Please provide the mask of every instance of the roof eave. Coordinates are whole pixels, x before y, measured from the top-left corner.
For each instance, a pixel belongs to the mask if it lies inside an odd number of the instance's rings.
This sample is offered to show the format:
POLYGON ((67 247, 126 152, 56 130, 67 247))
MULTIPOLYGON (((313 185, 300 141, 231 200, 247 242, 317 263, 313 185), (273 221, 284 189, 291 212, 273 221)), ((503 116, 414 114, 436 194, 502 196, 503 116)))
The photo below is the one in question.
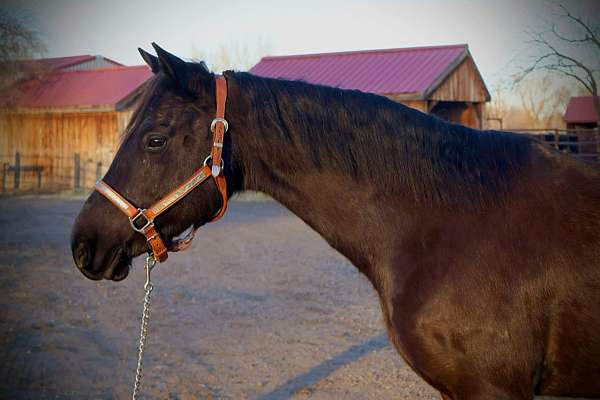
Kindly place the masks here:
POLYGON ((583 120, 568 120, 564 118, 563 117, 563 121, 568 124, 589 124, 598 123, 596 122, 598 121, 589 119, 583 120))
POLYGON ((485 91, 485 98, 486 102, 492 101, 491 100, 491 95, 480 72, 478 67, 469 51, 467 46, 466 50, 473 63, 473 65, 480 79, 482 84, 485 91))
POLYGON ((95 56, 90 55, 86 55, 84 59, 78 60, 74 60, 54 68, 52 69, 58 71, 77 65, 90 61, 95 59, 95 56))
POLYGON ((135 89, 120 100, 115 104, 115 111, 122 111, 134 105, 137 100, 142 93, 145 89, 151 79, 151 78, 142 83, 135 89))
POLYGON ((446 68, 431 84, 423 93, 423 99, 427 99, 445 80, 469 55, 467 47, 457 56, 455 60, 450 63, 446 68))
POLYGON ((485 91, 485 101, 491 101, 491 96, 483 78, 476 64, 473 59, 467 46, 465 46, 464 50, 460 53, 454 61, 450 63, 446 69, 439 75, 437 79, 433 81, 431 85, 423 92, 422 100, 425 100, 431 96, 443 83, 454 70, 464 61, 468 58, 470 58, 477 73, 482 83, 483 87, 485 91))
POLYGON ((411 92, 409 93, 403 92, 399 93, 381 93, 380 95, 387 97, 392 97, 396 100, 403 101, 421 101, 426 99, 424 96, 424 92, 411 92))

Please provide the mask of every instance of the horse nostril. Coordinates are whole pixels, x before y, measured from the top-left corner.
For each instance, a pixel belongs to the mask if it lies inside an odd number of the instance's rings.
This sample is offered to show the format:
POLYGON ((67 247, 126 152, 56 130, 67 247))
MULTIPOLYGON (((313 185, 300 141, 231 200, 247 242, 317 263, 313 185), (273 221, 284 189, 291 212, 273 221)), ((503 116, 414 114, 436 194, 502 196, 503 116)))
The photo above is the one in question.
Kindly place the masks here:
POLYGON ((89 270, 91 266, 91 262, 92 258, 90 253, 90 247, 87 241, 83 239, 80 239, 73 253, 74 260, 78 268, 82 270, 89 270))

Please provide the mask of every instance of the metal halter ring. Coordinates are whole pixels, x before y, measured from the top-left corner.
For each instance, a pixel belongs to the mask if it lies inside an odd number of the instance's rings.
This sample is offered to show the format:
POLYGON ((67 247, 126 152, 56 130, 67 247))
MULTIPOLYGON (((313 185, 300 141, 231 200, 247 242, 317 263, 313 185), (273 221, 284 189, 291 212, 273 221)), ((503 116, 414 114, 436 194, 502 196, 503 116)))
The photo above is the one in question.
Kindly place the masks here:
MULTIPOLYGON (((204 161, 204 166, 207 166, 210 159, 212 165, 212 155, 210 155, 206 157, 204 161)), ((221 160, 221 169, 225 168, 224 167, 224 162, 222 158, 221 160)))
MULTIPOLYGON (((224 162, 222 158, 221 159, 220 166, 212 165, 212 161, 211 164, 211 175, 216 178, 221 172, 224 168, 224 162)), ((204 161, 204 166, 207 166, 209 160, 212 160, 212 156, 210 154, 204 161)))
POLYGON ((134 217, 130 217, 129 220, 132 229, 140 233, 145 234, 146 229, 154 224, 153 223, 144 213, 147 210, 138 208, 138 212, 134 217), (139 228, 135 225, 136 220, 142 216, 146 219, 146 222, 143 227, 139 228))
POLYGON ((216 127, 216 123, 220 122, 223 123, 224 127, 224 131, 227 132, 228 130, 228 121, 223 118, 221 118, 217 117, 212 120, 210 127, 211 132, 214 132, 216 127))

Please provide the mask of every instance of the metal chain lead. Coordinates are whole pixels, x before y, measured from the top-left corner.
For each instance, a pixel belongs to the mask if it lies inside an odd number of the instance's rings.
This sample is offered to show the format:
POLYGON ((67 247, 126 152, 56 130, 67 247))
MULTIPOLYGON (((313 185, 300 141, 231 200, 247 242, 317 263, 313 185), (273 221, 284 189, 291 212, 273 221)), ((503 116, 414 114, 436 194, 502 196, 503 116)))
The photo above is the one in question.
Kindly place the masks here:
POLYGON ((145 293, 143 305, 143 309, 140 332, 139 346, 138 359, 132 397, 132 400, 136 400, 141 386, 142 379, 143 356, 148 330, 148 326, 150 314, 150 307, 151 293, 153 289, 153 285, 151 282, 151 271, 156 263, 155 259, 150 254, 146 259, 145 267, 146 275, 146 282, 144 286, 145 293))

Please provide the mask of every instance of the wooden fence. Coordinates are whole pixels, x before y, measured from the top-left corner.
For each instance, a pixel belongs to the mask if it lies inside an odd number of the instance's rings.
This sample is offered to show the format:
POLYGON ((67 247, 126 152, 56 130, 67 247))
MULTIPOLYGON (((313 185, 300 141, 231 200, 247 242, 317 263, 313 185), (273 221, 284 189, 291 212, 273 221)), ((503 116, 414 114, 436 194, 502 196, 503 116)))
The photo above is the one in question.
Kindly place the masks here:
POLYGON ((600 162, 600 129, 522 129, 520 130, 511 130, 511 132, 526 134, 554 148, 559 151, 570 154, 575 157, 588 161, 593 161, 600 162))
POLYGON ((1 185, 0 190, 2 194, 35 192, 37 193, 88 190, 92 189, 96 181, 104 175, 109 163, 83 156, 79 153, 75 153, 70 157, 53 157, 23 154, 17 151, 14 155, 0 154, 1 172, 1 185))

